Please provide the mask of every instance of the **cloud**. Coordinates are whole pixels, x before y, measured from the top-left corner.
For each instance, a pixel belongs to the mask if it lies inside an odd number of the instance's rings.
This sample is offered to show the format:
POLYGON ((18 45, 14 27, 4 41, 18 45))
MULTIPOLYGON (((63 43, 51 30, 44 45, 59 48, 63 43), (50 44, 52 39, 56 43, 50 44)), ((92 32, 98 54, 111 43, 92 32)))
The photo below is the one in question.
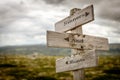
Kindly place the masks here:
POLYGON ((24 10, 24 6, 22 5, 18 2, 13 2, 15 0, 10 1, 12 2, 9 1, 8 2, 5 0, 5 2, 3 1, 1 1, 5 3, 1 3, 0 6, 0 27, 4 27, 10 24, 16 20, 22 17, 26 11, 24 10))
POLYGON ((52 4, 57 5, 61 4, 66 0, 43 0, 48 4, 52 4))
POLYGON ((56 5, 54 6, 61 4, 59 5, 71 8, 78 7, 79 8, 83 8, 83 6, 87 6, 88 5, 93 4, 95 9, 96 15, 100 18, 108 20, 111 20, 118 21, 119 23, 120 19, 120 15, 119 17, 120 11, 119 7, 120 9, 120 1, 118 0, 108 1, 110 0, 76 0, 72 1, 68 0, 42 0, 48 4, 52 5, 56 5))
POLYGON ((58 13, 56 14, 56 8, 55 8, 52 10, 49 9, 50 7, 53 8, 53 6, 44 4, 45 3, 43 3, 40 8, 40 5, 35 3, 33 5, 33 0, 29 0, 28 2, 23 0, 22 5, 20 1, 18 2, 15 1, 17 0, 11 0, 14 2, 10 2, 6 0, 5 1, 5 2, 1 4, 2 8, 0 8, 0 15, 3 17, 0 17, 1 21, 0 22, 0 46, 9 45, 13 45, 30 44, 39 44, 44 43, 45 45, 46 39, 46 30, 54 30, 54 23, 65 15, 65 12, 61 13, 61 9, 62 7, 57 11, 58 13))
POLYGON ((53 30, 54 32, 54 26, 56 22, 61 20, 69 15, 69 13, 70 9, 75 8, 82 8, 87 6, 88 5, 93 4, 94 6, 95 16, 95 20, 92 22, 85 25, 83 31, 84 29, 84 33, 90 35, 94 35, 98 36, 107 37, 110 39, 110 43, 116 43, 116 42, 120 43, 119 37, 120 33, 120 23, 119 13, 120 1, 118 0, 111 1, 107 0, 76 0, 72 1, 68 0, 3 0, 5 1, 0 1, 0 42, 0 46, 11 45, 31 44, 37 44, 46 43, 46 31, 49 30, 53 30))
POLYGON ((0 34, 0 46, 11 45, 19 45, 32 44, 45 44, 46 40, 45 41, 46 37, 43 35, 36 35, 32 37, 21 34, 0 34))
POLYGON ((97 7, 99 8, 96 9, 98 14, 99 18, 103 18, 103 19, 115 21, 120 22, 120 18, 119 13, 120 15, 120 8, 119 10, 120 6, 120 1, 118 0, 111 1, 107 0, 102 0, 102 1, 97 7), (106 4, 107 4, 107 5, 106 6, 106 4))

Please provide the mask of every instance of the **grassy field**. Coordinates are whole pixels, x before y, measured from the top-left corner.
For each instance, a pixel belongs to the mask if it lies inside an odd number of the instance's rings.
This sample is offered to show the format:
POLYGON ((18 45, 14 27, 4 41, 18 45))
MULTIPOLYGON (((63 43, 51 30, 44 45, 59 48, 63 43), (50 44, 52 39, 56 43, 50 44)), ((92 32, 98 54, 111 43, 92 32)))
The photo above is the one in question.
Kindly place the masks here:
MULTIPOLYGON (((45 56, 41 55, 35 56, 19 55, 8 55, 6 56, 0 56, 0 80, 73 80, 72 76, 72 72, 68 72, 58 73, 56 75, 55 70, 55 60, 60 57, 52 56, 45 56)), ((102 56, 100 57, 99 58, 99 66, 98 66, 94 68, 85 69, 85 80, 120 80, 120 56, 102 56)))

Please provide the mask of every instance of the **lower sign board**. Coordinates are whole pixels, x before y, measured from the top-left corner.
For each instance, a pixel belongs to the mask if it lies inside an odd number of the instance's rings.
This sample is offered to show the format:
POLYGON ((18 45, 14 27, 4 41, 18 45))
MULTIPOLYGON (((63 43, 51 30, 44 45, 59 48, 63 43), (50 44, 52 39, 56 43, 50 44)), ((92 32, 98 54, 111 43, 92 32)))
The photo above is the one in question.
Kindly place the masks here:
POLYGON ((84 51, 86 52, 80 55, 77 55, 69 57, 67 57, 59 59, 56 60, 56 70, 57 74, 59 72, 69 71, 76 70, 84 68, 94 67, 98 65, 98 58, 95 52, 95 50, 86 50, 88 51, 84 51))
POLYGON ((66 33, 62 33, 50 31, 47 31, 47 45, 50 47, 58 47, 65 48, 80 49, 93 49, 93 48, 97 50, 108 50, 109 48, 108 43, 108 39, 99 37, 92 36, 79 34, 66 33))

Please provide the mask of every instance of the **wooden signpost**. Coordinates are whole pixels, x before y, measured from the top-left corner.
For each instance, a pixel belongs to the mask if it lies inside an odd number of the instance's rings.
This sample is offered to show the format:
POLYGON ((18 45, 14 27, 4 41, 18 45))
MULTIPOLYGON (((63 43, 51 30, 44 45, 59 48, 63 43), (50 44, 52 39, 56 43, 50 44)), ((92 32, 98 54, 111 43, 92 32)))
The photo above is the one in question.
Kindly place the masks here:
POLYGON ((70 48, 72 49, 72 53, 71 56, 69 56, 62 58, 56 60, 56 70, 57 74, 58 72, 73 71, 73 76, 74 80, 84 80, 84 68, 93 67, 97 66, 98 64, 98 58, 96 52, 95 54, 95 50, 108 50, 109 48, 108 43, 108 39, 106 38, 99 37, 87 35, 83 35, 82 30, 82 25, 89 22, 94 20, 94 18, 93 5, 91 5, 87 7, 81 10, 82 9, 75 8, 70 11, 70 16, 60 21, 55 24, 55 30, 56 32, 51 31, 47 31, 47 43, 48 47, 55 47, 70 48), (69 31, 72 33, 67 33, 69 31))

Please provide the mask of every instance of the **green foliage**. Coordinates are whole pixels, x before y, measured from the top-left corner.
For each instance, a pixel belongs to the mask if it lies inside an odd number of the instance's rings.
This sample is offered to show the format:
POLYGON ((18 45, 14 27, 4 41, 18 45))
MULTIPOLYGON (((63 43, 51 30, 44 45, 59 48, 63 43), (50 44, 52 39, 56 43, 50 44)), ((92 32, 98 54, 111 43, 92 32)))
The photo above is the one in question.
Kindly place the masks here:
MULTIPOLYGON (((37 55, 39 56, 33 58, 33 56, 17 55, 9 55, 4 58, 0 59, 0 80, 73 80, 72 78, 72 74, 71 72, 67 72, 57 73, 55 71, 55 60, 61 57, 53 56, 45 56, 37 55)), ((98 66, 93 68, 85 69, 85 80, 119 80, 120 78, 120 56, 103 56, 99 57, 99 64, 98 66)))
POLYGON ((94 68, 86 69, 87 74, 86 75, 87 79, 85 80, 119 80, 120 78, 119 74, 120 76, 120 56, 102 56, 100 57, 99 58, 99 66, 94 68))

